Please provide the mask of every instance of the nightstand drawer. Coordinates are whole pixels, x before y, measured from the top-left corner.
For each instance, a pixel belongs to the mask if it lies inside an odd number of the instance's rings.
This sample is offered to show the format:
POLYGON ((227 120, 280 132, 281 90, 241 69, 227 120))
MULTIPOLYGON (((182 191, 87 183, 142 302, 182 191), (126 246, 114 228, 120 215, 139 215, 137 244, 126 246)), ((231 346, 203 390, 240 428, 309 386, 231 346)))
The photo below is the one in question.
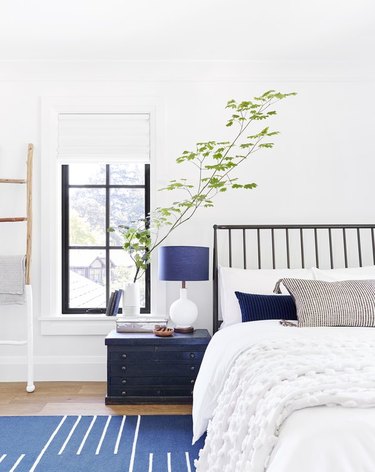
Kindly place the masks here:
POLYGON ((115 351, 111 350, 109 352, 109 358, 110 362, 116 363, 120 363, 129 361, 134 362, 142 360, 155 360, 155 349, 151 347, 150 349, 146 350, 143 348, 141 351, 140 349, 136 350, 124 349, 115 351))
POLYGON ((169 345, 155 346, 155 351, 158 352, 167 352, 186 351, 197 351, 204 352, 206 348, 207 344, 180 344, 178 345, 169 345))
POLYGON ((201 362, 203 358, 204 351, 199 351, 185 350, 187 351, 180 350, 178 351, 165 350, 161 351, 156 351, 156 359, 162 361, 167 361, 171 362, 178 361, 197 362, 201 362))
POLYGON ((112 376, 181 376, 191 376, 196 377, 201 364, 183 363, 156 362, 142 363, 137 364, 128 362, 130 363, 116 364, 111 364, 109 368, 109 374, 112 376))
POLYGON ((150 386, 161 385, 165 386, 172 385, 177 386, 175 385, 190 387, 194 386, 195 382, 195 378, 191 377, 163 377, 159 376, 147 377, 126 377, 128 376, 120 377, 113 376, 109 378, 109 383, 111 387, 122 386, 127 386, 146 385, 150 386))
POLYGON ((145 361, 149 360, 151 361, 156 360, 173 362, 176 361, 200 361, 203 359, 204 351, 192 351, 188 346, 186 351, 182 350, 144 350, 136 350, 138 351, 124 349, 120 351, 109 351, 109 360, 114 363, 132 362, 145 361))
POLYGON ((193 392, 193 387, 181 387, 175 386, 167 387, 163 386, 151 387, 141 386, 139 387, 132 387, 128 388, 118 387, 110 387, 108 391, 109 396, 130 397, 135 396, 140 397, 145 396, 143 397, 176 396, 192 396, 193 392))

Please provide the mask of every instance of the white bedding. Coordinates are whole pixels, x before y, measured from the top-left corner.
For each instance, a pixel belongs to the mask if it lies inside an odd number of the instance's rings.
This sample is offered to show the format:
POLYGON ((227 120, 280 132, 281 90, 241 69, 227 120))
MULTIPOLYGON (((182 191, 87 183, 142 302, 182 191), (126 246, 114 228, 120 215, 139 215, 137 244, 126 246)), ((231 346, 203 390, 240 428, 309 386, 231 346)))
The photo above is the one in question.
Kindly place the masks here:
MULTIPOLYGON (((375 328, 291 328, 281 326, 277 321, 261 321, 234 325, 215 334, 206 352, 194 390, 193 419, 195 441, 206 429, 209 421, 214 416, 203 453, 198 465, 198 471, 233 471, 233 464, 238 464, 236 472, 263 470, 270 472, 367 472, 375 471, 375 447, 369 447, 375 443, 375 336, 375 328), (318 398, 311 386, 315 381, 313 376, 298 381, 308 394, 298 406, 295 400, 282 410, 284 419, 278 427, 277 402, 271 397, 268 405, 257 421, 264 434, 261 447, 254 451, 252 436, 258 429, 239 428, 241 424, 250 424, 251 408, 257 409, 247 396, 254 382, 247 383, 243 380, 256 362, 256 351, 274 345, 278 350, 294 348, 296 338, 301 345, 301 365, 308 373, 308 358, 319 365, 319 352, 328 347, 327 354, 333 367, 327 374, 327 378, 338 382, 334 396, 330 391, 327 398, 318 398), (342 394, 353 379, 355 388, 362 382, 364 387, 342 394), (316 406, 324 403, 342 404, 351 408, 316 406), (233 370, 230 381, 226 383, 230 370, 233 370), (347 384, 344 390, 340 390, 342 382, 347 384), (219 400, 221 404, 213 415, 219 400), (304 409, 293 412, 295 407, 304 409), (248 458, 253 461, 250 468, 248 458), (237 393, 243 390, 242 397, 237 393), (221 455, 216 449, 221 448, 221 455), (353 354, 349 354, 352 346, 353 354), (236 368, 232 369, 236 361, 236 368)), ((285 369, 285 362, 279 362, 281 375, 294 370, 294 363, 285 369)), ((260 367, 265 360, 260 359, 260 367)), ((289 394, 296 394, 291 390, 289 394)))

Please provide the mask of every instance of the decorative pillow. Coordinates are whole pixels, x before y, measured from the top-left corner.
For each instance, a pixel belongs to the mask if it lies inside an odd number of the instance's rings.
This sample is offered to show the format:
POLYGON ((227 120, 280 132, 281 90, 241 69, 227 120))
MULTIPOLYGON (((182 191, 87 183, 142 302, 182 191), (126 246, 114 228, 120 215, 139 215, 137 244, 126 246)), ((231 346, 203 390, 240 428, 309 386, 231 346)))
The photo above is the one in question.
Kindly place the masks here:
MULTIPOLYGON (((306 279, 313 279, 313 274, 311 269, 246 269, 230 268, 221 266, 219 269, 219 289, 220 311, 223 321, 221 329, 235 323, 240 323, 242 318, 240 307, 234 291, 257 294, 267 294, 272 295, 276 281, 284 277, 306 279)), ((286 289, 284 294, 288 294, 286 289)))
POLYGON ((240 306, 243 322, 274 319, 297 320, 296 311, 296 307, 293 298, 289 295, 264 295, 244 293, 236 291, 235 294, 236 295, 240 306))
POLYGON ((275 293, 280 293, 280 283, 282 283, 292 296, 296 304, 298 322, 298 326, 303 327, 332 326, 356 326, 366 327, 375 326, 375 280, 351 280, 336 282, 329 282, 318 280, 305 280, 301 279, 283 278, 275 286, 275 293))
POLYGON ((324 270, 313 267, 312 269, 315 279, 319 280, 328 281, 359 280, 370 280, 375 279, 375 266, 363 266, 365 267, 348 268, 334 269, 330 269, 324 270))

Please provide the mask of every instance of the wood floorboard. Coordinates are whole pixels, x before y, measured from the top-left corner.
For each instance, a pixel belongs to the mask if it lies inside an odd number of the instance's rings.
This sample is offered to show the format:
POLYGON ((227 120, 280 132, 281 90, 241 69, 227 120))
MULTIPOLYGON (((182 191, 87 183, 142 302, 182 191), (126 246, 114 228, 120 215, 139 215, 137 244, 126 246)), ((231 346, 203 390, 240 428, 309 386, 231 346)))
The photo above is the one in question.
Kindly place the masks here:
POLYGON ((58 415, 109 415, 146 415, 171 414, 182 415, 191 414, 192 405, 105 405, 104 401, 106 389, 106 382, 37 382, 35 391, 30 393, 25 392, 25 383, 8 382, 10 383, 0 383, 0 416, 35 416, 58 415))

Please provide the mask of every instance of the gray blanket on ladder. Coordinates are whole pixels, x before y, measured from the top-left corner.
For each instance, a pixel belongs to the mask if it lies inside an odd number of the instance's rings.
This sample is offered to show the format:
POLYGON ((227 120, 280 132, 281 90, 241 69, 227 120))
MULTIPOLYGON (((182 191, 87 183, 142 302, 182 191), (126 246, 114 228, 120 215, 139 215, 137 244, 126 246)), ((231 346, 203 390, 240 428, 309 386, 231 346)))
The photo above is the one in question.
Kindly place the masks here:
POLYGON ((21 304, 25 304, 25 256, 0 256, 0 305, 21 304))

